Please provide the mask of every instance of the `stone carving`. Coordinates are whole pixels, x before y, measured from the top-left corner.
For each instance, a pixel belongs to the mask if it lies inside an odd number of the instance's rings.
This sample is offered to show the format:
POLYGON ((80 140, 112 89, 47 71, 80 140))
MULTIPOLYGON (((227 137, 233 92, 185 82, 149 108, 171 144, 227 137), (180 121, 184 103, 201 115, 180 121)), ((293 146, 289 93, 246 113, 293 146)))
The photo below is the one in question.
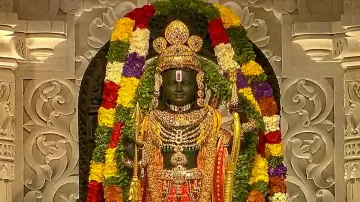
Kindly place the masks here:
POLYGON ((25 87, 24 97, 28 98, 24 105, 25 111, 27 115, 24 120, 28 120, 24 125, 24 149, 25 169, 24 174, 25 186, 28 190, 25 194, 24 201, 41 201, 45 202, 56 201, 69 201, 74 202, 78 197, 78 142, 77 119, 77 106, 78 92, 79 88, 70 80, 30 80, 25 87))
POLYGON ((13 0, 0 0, 0 8, 12 8, 13 4, 13 0))
POLYGON ((15 175, 14 170, 15 151, 14 146, 15 148, 14 141, 14 105, 14 83, 0 82, 0 179, 13 180, 15 175))
POLYGON ((345 108, 346 122, 344 150, 345 166, 344 165, 345 173, 345 179, 347 182, 347 198, 348 202, 357 202, 360 198, 359 188, 360 186, 360 116, 358 112, 360 111, 360 80, 353 80, 345 83, 345 108))
POLYGON ((334 133, 333 114, 334 95, 332 87, 328 81, 324 79, 312 80, 314 79, 286 79, 281 83, 283 115, 282 125, 284 137, 283 140, 286 151, 285 162, 288 166, 289 174, 287 180, 289 187, 288 193, 290 194, 292 202, 313 202, 317 201, 328 202, 335 202, 333 190, 334 184, 334 167, 333 163, 334 157, 334 133))
POLYGON ((112 7, 108 7, 106 13, 102 13, 102 17, 97 17, 90 22, 89 28, 89 32, 90 36, 87 39, 87 43, 89 46, 89 48, 83 52, 82 50, 77 51, 81 54, 76 56, 76 78, 78 85, 82 78, 87 66, 89 62, 94 56, 101 47, 109 40, 111 33, 116 21, 124 15, 132 10, 136 8, 136 4, 129 1, 124 1, 112 7))

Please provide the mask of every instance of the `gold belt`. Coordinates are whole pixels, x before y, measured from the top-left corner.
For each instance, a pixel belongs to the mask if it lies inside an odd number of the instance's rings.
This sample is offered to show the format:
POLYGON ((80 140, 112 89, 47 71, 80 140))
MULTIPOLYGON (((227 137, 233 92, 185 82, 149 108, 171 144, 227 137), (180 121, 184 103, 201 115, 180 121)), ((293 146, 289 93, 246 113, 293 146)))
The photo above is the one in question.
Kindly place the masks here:
POLYGON ((188 170, 187 170, 183 167, 178 167, 171 170, 163 170, 159 172, 159 179, 163 180, 164 181, 172 181, 176 184, 182 184, 186 182, 186 181, 197 180, 201 180, 202 178, 202 174, 201 170, 196 168, 188 170))

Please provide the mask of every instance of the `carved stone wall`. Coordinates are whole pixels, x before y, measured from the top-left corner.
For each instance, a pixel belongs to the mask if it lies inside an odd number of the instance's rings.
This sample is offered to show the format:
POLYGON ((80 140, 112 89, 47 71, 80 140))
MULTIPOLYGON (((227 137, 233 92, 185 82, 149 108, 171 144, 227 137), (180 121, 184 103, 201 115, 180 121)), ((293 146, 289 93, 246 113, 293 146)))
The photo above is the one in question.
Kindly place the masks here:
MULTIPOLYGON (((78 149, 78 96, 82 77, 90 61, 101 47, 108 41, 112 29, 116 20, 132 9, 153 1, 141 0, 0 0, 0 202, 28 202, 32 201, 53 202, 75 201, 77 197, 79 156, 78 149)), ((236 0, 230 1, 208 0, 226 5, 234 9, 242 19, 242 23, 248 31, 248 36, 268 57, 278 77, 282 94, 282 126, 284 138, 285 161, 289 169, 287 181, 292 202, 344 202, 356 202, 360 201, 360 140, 360 0, 330 0, 312 1, 290 0, 236 0)))

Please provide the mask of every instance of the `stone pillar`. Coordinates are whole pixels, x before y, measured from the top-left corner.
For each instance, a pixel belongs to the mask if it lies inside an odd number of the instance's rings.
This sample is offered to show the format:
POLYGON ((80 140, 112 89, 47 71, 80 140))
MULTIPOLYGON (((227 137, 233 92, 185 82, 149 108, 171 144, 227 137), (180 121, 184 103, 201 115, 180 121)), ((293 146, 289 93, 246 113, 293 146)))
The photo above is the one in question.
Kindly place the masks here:
POLYGON ((346 202, 356 202, 360 201, 360 120, 360 43, 360 0, 344 0, 343 13, 340 24, 344 29, 345 36, 341 35, 333 39, 333 57, 341 61, 341 66, 345 69, 344 78, 344 98, 345 114, 346 118, 344 122, 345 126, 344 134, 344 158, 345 162, 344 165, 346 185, 347 190, 346 193, 346 202))
POLYGON ((16 24, 17 19, 17 15, 13 13, 0 13, 0 91, 0 202, 12 202, 12 192, 11 183, 15 178, 15 128, 14 124, 15 96, 15 71, 18 66, 17 60, 25 58, 24 40, 25 41, 23 36, 14 33, 13 28, 16 24))

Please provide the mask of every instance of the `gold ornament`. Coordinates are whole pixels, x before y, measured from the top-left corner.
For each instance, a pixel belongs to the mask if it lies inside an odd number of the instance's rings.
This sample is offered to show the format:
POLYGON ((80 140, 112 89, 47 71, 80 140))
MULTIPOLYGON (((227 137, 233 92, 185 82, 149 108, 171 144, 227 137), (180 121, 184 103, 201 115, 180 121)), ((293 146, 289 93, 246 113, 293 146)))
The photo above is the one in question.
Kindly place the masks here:
POLYGON ((179 20, 175 20, 169 24, 165 31, 165 38, 161 37, 155 39, 153 43, 153 47, 156 52, 160 54, 156 71, 159 73, 171 68, 189 68, 193 69, 197 71, 201 71, 201 64, 196 53, 201 49, 203 42, 202 37, 194 36, 189 36, 189 31, 185 24, 179 20), (170 46, 166 47, 169 42, 170 46), (184 45, 187 43, 188 46, 184 45))

